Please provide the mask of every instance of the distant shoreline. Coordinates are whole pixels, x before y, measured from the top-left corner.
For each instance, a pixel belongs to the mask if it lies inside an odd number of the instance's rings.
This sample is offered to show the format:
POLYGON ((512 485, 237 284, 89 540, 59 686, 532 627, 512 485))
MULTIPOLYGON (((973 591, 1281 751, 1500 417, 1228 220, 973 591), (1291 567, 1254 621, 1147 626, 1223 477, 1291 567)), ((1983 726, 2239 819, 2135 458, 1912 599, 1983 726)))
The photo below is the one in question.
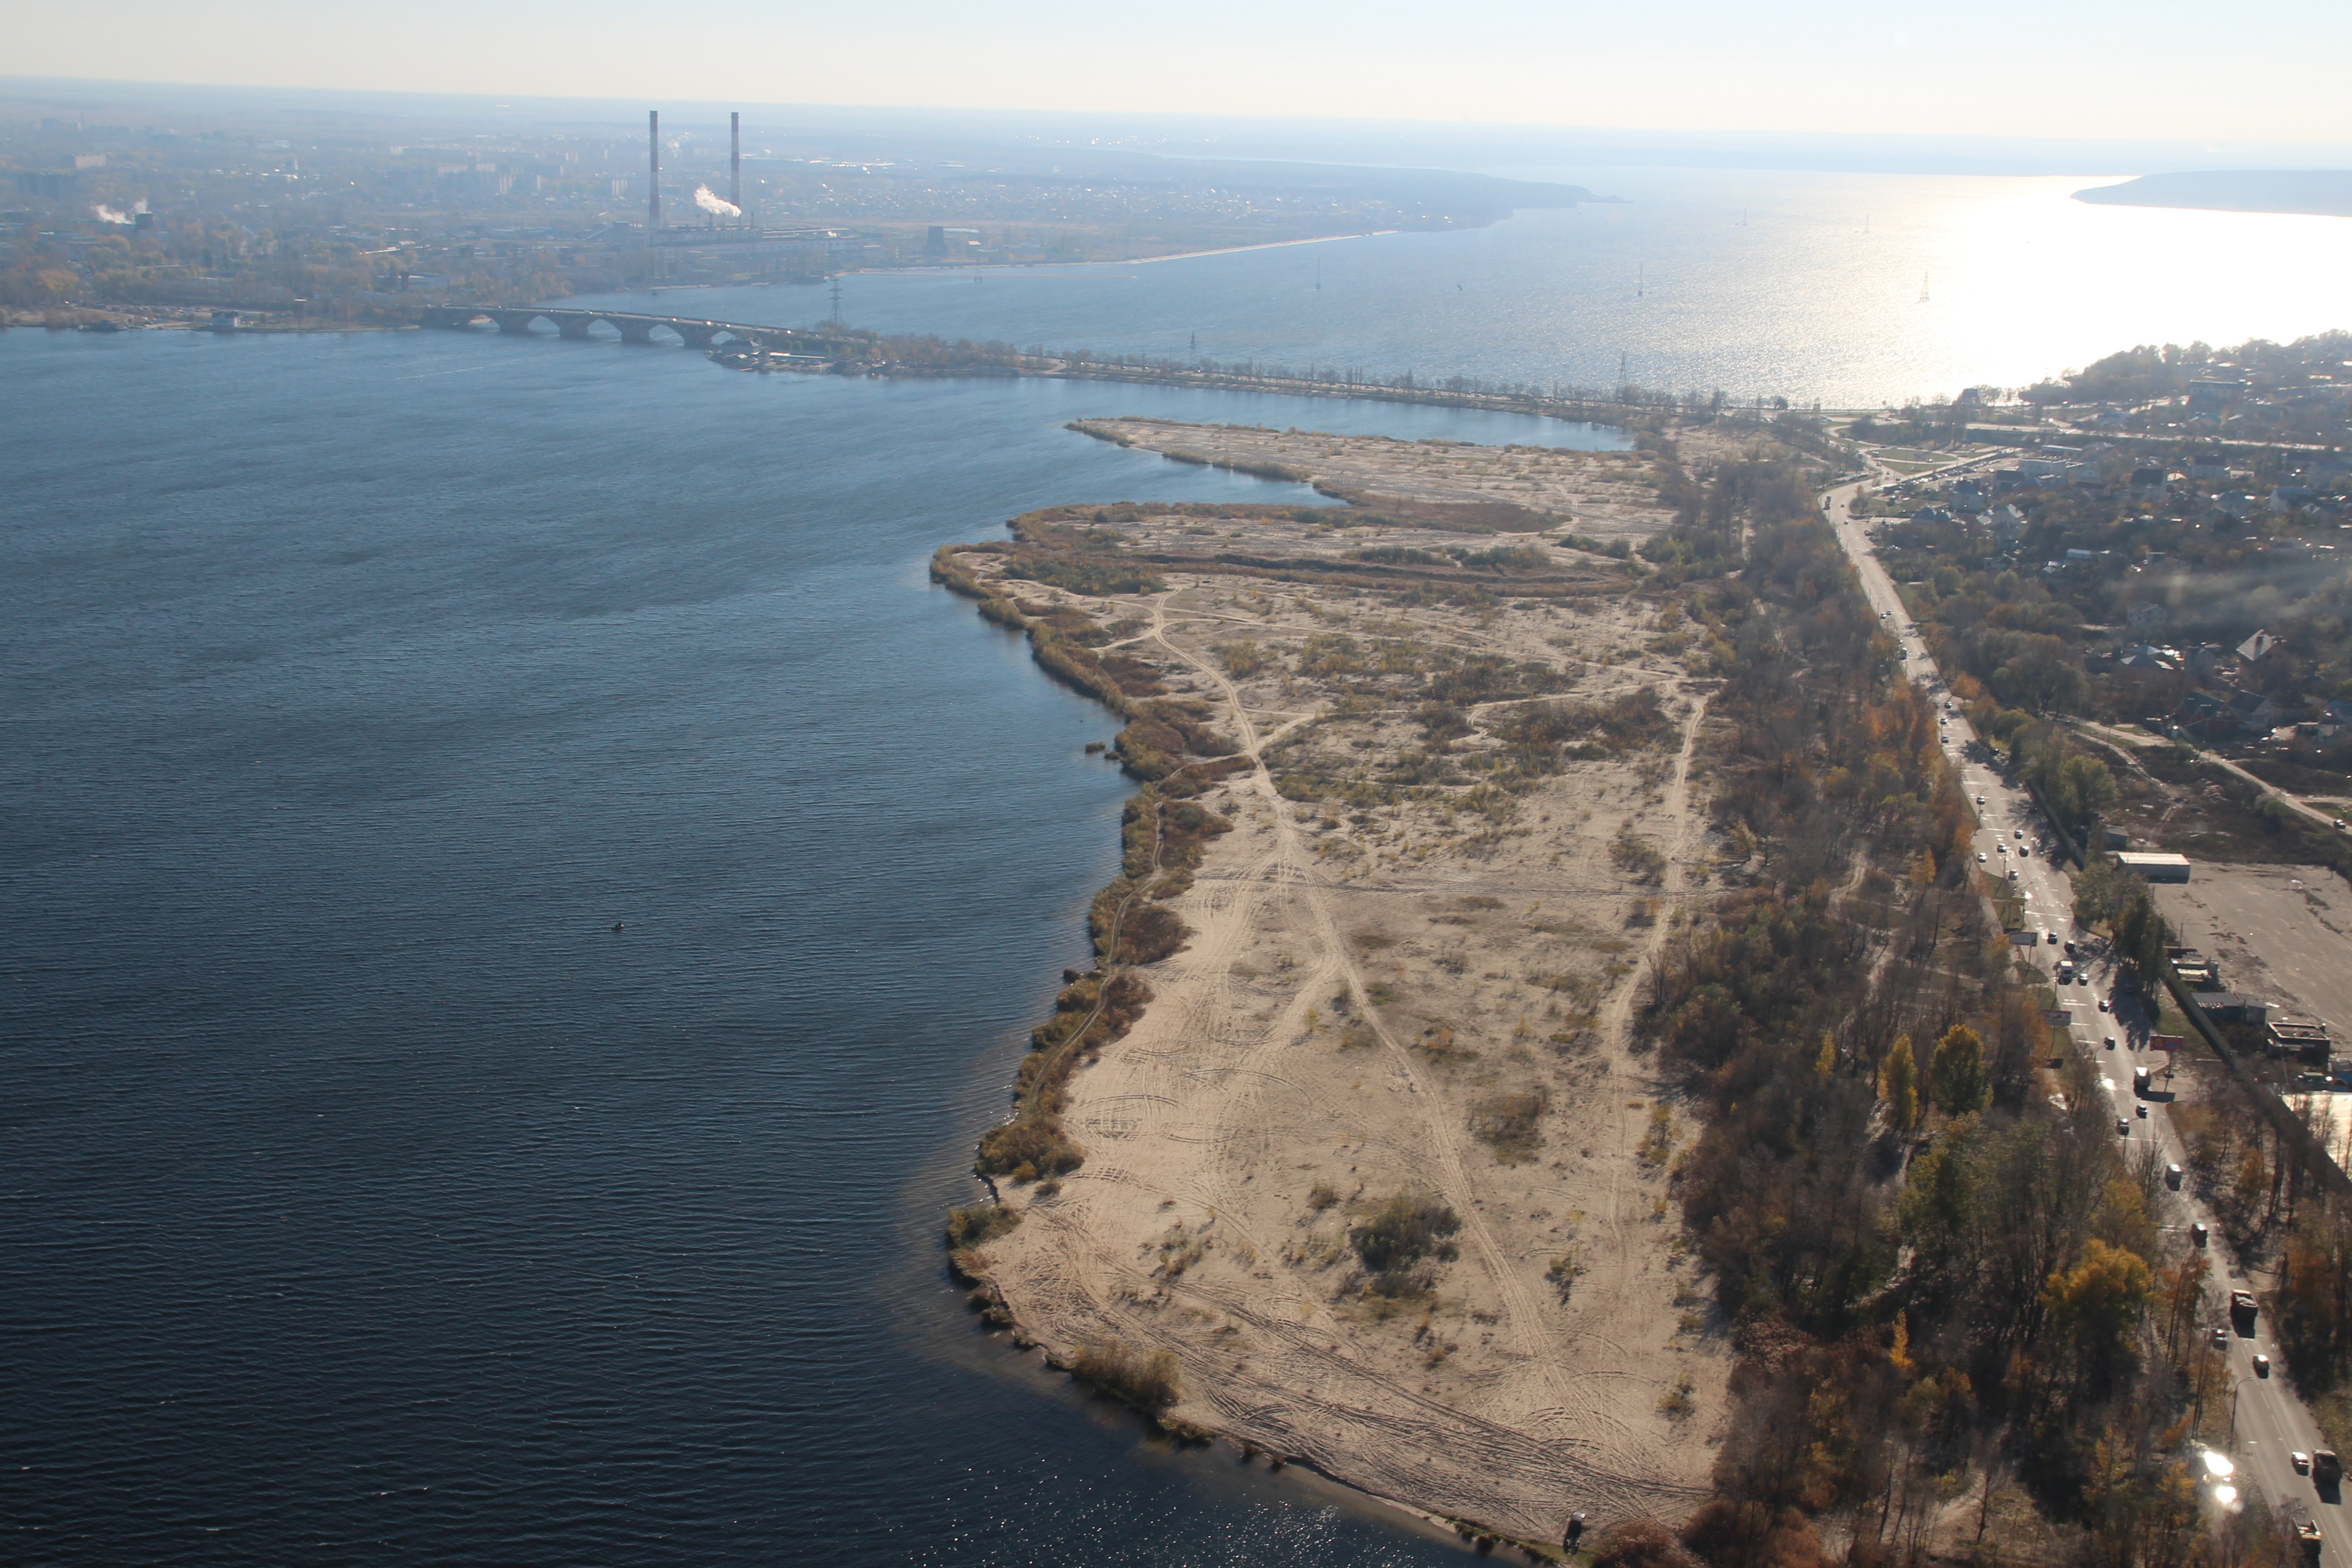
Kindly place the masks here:
POLYGON ((2352 216, 2352 171, 2329 170, 2207 171, 2151 174, 2114 184, 2091 187, 2073 193, 2073 199, 2088 205, 2316 216, 2352 216))

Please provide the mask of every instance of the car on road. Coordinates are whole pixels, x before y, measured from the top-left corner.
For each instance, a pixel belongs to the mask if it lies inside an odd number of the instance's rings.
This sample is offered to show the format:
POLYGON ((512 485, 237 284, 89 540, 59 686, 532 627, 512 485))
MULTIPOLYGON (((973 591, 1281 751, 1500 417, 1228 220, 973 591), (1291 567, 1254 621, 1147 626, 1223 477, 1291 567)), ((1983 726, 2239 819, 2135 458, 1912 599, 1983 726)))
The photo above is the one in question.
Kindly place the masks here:
MULTIPOLYGON (((2193 1223, 2189 1228, 2190 1240, 2193 1247, 2201 1248, 2206 1247, 2210 1233, 2208 1227, 2201 1222, 2193 1223)), ((2216 1330, 2217 1342, 2223 1342, 2226 1337, 2222 1331, 2216 1330)))
POLYGON ((2071 940, 2064 942, 2064 950, 2067 956, 2074 957, 2076 953, 2076 943, 2071 940))
POLYGON ((2148 1116, 2148 1107, 2143 1102, 2135 1106, 2137 1119, 2147 1120, 2148 1116))
POLYGON ((2116 1038, 2111 1035, 2104 1037, 2104 1047, 2111 1051, 2116 1049, 2116 1038))
POLYGON ((2252 1359, 2254 1374, 2259 1378, 2266 1379, 2270 1376, 2271 1363, 2270 1358, 2265 1354, 2257 1352, 2252 1359))
POLYGON ((2211 1343, 2217 1347, 2225 1347, 2229 1342, 2229 1331, 2225 1326, 2217 1326, 2212 1330, 2211 1343))
POLYGON ((2299 1450, 2290 1451, 2290 1461, 2294 1472, 2300 1475, 2307 1475, 2310 1470, 2310 1458, 2308 1454, 2299 1450))
POLYGON ((2110 1001, 2106 998, 2100 998, 2097 1004, 2098 1011, 2102 1014, 2108 1014, 2111 1010, 2110 1001))
POLYGON ((2127 1119, 2117 1117, 2116 1123, 2116 1131, 2119 1136, 2128 1137, 2130 1131, 2130 1123, 2127 1119))
POLYGON ((2020 846, 2018 852, 2021 858, 2031 857, 2032 850, 2030 846, 2020 846))
POLYGON ((2046 932, 2048 945, 2056 945, 2061 940, 2055 932, 2046 932))
POLYGON ((2021 841, 2023 837, 2021 828, 2013 829, 2013 837, 2018 840, 2021 841))
POLYGON ((2165 1179, 2168 1185, 2177 1191, 2182 1184, 2184 1174, 2183 1169, 2178 1163, 2167 1164, 2165 1171, 2165 1179))
POLYGON ((1977 862, 1980 865, 1986 864, 1988 860, 1987 855, 1983 852, 1979 852, 1976 857, 1977 862))
POLYGON ((1981 806, 1986 804, 1986 795, 1979 794, 1975 796, 1975 804, 1981 806))

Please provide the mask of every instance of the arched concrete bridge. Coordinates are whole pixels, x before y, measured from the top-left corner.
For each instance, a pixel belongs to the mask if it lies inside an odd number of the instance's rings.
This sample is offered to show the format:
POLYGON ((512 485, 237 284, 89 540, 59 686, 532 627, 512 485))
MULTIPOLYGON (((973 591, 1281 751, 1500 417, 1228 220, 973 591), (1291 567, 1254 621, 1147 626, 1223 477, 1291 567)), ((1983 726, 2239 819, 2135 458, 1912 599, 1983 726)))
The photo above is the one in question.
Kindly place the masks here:
POLYGON ((624 342, 651 344, 655 329, 666 327, 677 333, 687 347, 707 349, 722 338, 761 348, 788 349, 796 335, 791 329, 688 318, 572 308, 429 306, 420 311, 420 326, 466 331, 486 317, 501 333, 527 335, 540 320, 550 321, 562 338, 587 339, 592 326, 601 321, 616 330, 624 342))

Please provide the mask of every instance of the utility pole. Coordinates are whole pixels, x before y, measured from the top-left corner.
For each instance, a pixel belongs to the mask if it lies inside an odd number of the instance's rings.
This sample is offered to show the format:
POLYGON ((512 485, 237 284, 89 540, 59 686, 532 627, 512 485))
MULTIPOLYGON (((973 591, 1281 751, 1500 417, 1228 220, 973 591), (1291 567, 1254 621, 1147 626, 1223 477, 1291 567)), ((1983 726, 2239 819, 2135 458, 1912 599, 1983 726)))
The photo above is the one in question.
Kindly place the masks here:
POLYGON ((839 279, 836 273, 830 280, 831 306, 831 319, 833 323, 836 325, 844 324, 841 309, 839 279))

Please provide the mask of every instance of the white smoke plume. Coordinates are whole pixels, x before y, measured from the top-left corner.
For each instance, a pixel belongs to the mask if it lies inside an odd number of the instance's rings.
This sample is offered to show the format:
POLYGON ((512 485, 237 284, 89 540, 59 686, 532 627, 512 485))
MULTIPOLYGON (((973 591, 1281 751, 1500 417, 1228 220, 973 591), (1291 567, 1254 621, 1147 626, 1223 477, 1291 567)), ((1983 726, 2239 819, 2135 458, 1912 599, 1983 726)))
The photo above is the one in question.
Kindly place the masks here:
POLYGON ((705 184, 698 184, 693 197, 696 205, 701 210, 718 216, 734 217, 741 216, 741 209, 733 204, 717 196, 705 184))
POLYGON ((100 204, 92 207, 93 215, 99 222, 116 225, 130 225, 132 221, 131 216, 105 205, 100 204))

